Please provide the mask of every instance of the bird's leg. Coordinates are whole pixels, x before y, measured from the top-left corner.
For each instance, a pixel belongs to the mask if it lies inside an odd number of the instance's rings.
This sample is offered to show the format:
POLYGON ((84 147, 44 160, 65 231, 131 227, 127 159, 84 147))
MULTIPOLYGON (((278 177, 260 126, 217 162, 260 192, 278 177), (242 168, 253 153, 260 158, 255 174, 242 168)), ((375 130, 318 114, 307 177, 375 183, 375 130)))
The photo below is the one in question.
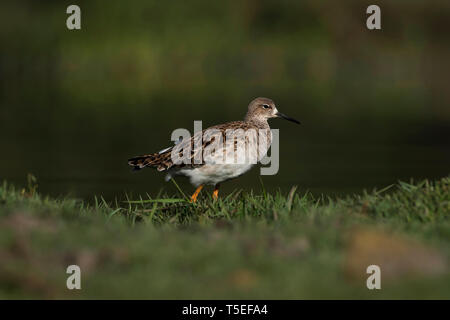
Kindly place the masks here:
POLYGON ((213 192, 213 199, 217 200, 218 198, 218 196, 220 184, 216 184, 213 192))
POLYGON ((192 196, 191 197, 191 202, 196 202, 197 200, 197 198, 204 185, 200 185, 196 190, 192 196))

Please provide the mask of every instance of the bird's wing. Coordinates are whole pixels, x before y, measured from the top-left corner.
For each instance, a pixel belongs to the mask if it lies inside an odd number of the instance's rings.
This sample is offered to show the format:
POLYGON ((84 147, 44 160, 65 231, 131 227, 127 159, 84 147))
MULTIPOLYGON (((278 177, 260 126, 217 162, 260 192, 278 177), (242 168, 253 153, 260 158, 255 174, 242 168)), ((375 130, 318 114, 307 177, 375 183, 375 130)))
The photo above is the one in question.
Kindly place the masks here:
POLYGON ((197 167, 205 164, 244 163, 255 163, 259 160, 258 151, 259 145, 257 128, 251 124, 241 121, 235 121, 211 127, 197 133, 193 137, 184 140, 177 145, 170 151, 172 160, 175 160, 174 167, 197 167), (227 133, 227 130, 236 130, 238 129, 243 130, 231 139, 233 131, 227 133), (248 134, 250 129, 254 129, 254 134, 248 134), (242 148, 246 148, 244 153, 242 148))
MULTIPOLYGON (((247 144, 251 141, 252 137, 245 136, 245 139, 237 141, 233 139, 227 139, 227 130, 243 129, 246 133, 248 129, 257 129, 251 124, 241 121, 235 121, 211 127, 196 133, 191 137, 178 142, 175 145, 162 150, 157 153, 133 158, 129 160, 129 164, 138 170, 147 167, 155 167, 160 171, 164 171, 173 168, 192 168, 202 166, 205 164, 241 163, 243 154, 238 152, 239 143, 243 143, 247 144)), ((253 141, 252 145, 257 145, 257 142, 253 141)), ((254 156, 255 151, 250 151, 254 156)))

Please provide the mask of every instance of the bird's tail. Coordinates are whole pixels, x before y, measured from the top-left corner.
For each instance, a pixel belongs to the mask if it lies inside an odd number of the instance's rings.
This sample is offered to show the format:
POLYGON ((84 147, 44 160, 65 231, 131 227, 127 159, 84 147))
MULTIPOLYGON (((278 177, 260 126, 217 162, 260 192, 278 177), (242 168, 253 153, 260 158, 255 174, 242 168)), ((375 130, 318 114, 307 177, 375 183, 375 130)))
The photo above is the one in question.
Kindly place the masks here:
POLYGON ((133 167, 134 170, 140 170, 146 167, 152 167, 157 168, 158 171, 164 171, 170 167, 170 152, 168 155, 167 153, 163 154, 157 153, 152 154, 139 156, 128 159, 128 164, 133 167))

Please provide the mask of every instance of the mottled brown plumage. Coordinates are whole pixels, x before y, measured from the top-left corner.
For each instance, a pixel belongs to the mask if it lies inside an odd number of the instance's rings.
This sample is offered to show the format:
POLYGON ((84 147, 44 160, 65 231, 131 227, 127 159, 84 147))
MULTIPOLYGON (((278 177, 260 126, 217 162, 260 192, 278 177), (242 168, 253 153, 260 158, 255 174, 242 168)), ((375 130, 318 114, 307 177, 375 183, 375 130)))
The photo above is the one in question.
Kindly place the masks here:
MULTIPOLYGON (((226 130, 233 130, 242 129, 245 131, 250 129, 259 130, 257 129, 270 130, 270 128, 267 123, 251 121, 234 121, 207 128, 196 134, 186 141, 182 141, 179 146, 181 150, 185 145, 190 143, 192 152, 189 158, 192 160, 190 164, 176 164, 175 167, 183 168, 188 167, 196 167, 204 165, 203 156, 201 163, 194 163, 193 159, 197 154, 197 152, 204 151, 208 145, 214 142, 215 137, 213 137, 208 141, 202 141, 202 148, 200 149, 194 147, 195 139, 200 135, 204 135, 207 130, 216 129, 222 133, 222 138, 225 144, 226 138, 226 130)), ((148 167, 152 167, 157 168, 158 171, 164 171, 173 167, 172 155, 173 147, 170 148, 161 153, 157 153, 135 157, 128 160, 128 164, 134 167, 135 170, 139 170, 148 167)))

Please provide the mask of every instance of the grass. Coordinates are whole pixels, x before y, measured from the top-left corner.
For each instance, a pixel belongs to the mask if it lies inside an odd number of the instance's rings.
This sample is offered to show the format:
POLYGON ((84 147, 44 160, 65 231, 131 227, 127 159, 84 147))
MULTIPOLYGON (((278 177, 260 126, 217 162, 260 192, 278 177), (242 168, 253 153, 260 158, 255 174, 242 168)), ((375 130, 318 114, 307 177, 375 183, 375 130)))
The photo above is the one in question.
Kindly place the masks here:
POLYGON ((107 203, 100 197, 90 204, 74 199, 53 199, 39 194, 31 176, 26 189, 18 189, 5 183, 0 187, 0 298, 60 298, 64 299, 97 298, 201 299, 236 298, 276 299, 357 298, 365 299, 398 298, 414 299, 427 298, 449 299, 450 217, 449 177, 436 181, 423 181, 419 183, 399 183, 384 189, 338 199, 316 198, 294 187, 288 194, 253 193, 239 190, 215 202, 204 192, 195 205, 187 202, 182 192, 174 197, 163 195, 107 203), (67 290, 66 285, 66 267, 72 264, 80 265, 82 274, 81 290, 67 290), (372 263, 381 267, 381 290, 368 290, 366 286, 366 267, 372 263))

